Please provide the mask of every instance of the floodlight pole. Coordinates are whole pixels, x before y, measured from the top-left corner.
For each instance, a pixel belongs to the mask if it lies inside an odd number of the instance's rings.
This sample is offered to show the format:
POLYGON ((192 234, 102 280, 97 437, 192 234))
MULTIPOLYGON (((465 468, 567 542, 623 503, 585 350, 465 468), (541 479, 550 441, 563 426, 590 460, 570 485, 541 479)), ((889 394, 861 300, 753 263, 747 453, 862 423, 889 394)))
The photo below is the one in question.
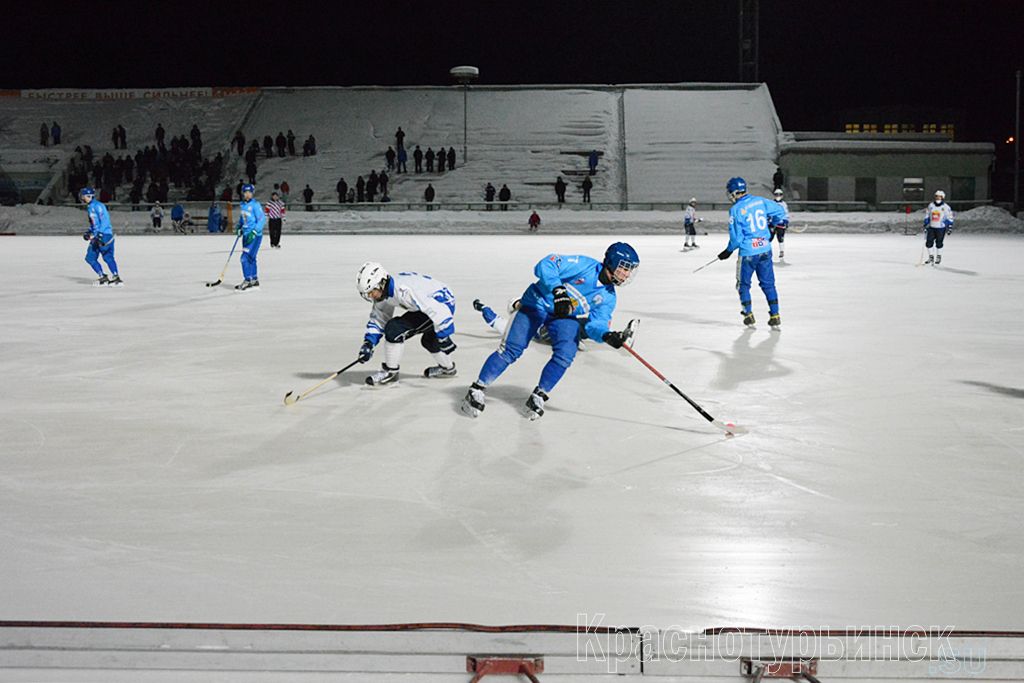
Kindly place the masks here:
POLYGON ((450 75, 459 83, 463 85, 464 101, 464 128, 463 151, 462 159, 464 164, 468 157, 467 153, 468 127, 468 89, 469 83, 479 77, 479 68, 471 66, 458 66, 450 69, 450 75))

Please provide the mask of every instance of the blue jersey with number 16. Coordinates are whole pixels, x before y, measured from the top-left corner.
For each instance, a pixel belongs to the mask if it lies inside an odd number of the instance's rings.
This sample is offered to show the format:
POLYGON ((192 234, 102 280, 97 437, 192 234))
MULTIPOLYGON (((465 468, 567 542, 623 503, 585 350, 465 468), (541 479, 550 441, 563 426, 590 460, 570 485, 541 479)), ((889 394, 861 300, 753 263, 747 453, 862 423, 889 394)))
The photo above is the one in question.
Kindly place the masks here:
POLYGON ((751 195, 744 195, 737 200, 730 210, 729 223, 730 240, 728 247, 729 252, 739 249, 739 256, 760 254, 771 250, 769 225, 781 222, 786 219, 786 212, 779 204, 771 200, 751 195))

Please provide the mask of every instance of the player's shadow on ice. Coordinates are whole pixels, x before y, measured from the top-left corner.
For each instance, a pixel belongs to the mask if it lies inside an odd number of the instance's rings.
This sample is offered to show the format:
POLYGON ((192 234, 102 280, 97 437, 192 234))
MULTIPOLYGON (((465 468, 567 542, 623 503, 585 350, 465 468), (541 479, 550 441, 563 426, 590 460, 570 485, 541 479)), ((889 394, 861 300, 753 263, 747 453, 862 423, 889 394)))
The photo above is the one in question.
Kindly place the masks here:
MULTIPOLYGON (((332 384, 338 386, 359 385, 365 383, 365 378, 378 368, 372 367, 365 371, 360 371, 357 366, 339 375, 332 384)), ((305 372, 295 373, 295 377, 299 379, 317 381, 322 380, 329 376, 333 371, 329 372, 311 373, 305 372)))
POLYGON ((977 271, 961 269, 953 268, 946 266, 940 266, 936 269, 941 271, 970 276, 976 276, 979 274, 977 271))
POLYGON ((745 328, 735 340, 729 353, 710 351, 721 358, 719 369, 711 384, 716 389, 734 389, 744 382, 755 380, 778 378, 793 372, 774 360, 774 350, 784 333, 780 331, 759 331, 755 328, 745 328), (760 339, 755 345, 751 343, 756 334, 760 339))
POLYGON ((993 384, 986 382, 966 380, 959 381, 964 384, 983 388, 995 393, 1015 398, 1024 399, 1024 389, 1009 387, 993 384))
MULTIPOLYGON (((513 407, 521 413, 525 408, 525 402, 530 395, 531 389, 510 384, 489 387, 486 392, 486 405, 491 405, 498 400, 513 407)), ((473 379, 469 379, 464 383, 448 387, 444 390, 452 399, 452 406, 454 411, 463 416, 460 407, 464 398, 473 379)))
POLYGON ((91 285, 97 283, 97 278, 93 278, 77 276, 72 276, 64 275, 63 277, 68 280, 76 283, 83 284, 87 284, 91 285))

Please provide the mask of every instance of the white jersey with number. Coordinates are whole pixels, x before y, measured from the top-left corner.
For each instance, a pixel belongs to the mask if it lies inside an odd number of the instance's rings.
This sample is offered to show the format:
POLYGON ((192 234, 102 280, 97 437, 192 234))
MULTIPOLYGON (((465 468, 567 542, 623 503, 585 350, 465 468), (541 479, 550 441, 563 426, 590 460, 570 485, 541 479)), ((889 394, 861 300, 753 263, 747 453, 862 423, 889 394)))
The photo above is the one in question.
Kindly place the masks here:
POLYGON ((433 324, 434 333, 440 339, 450 336, 455 331, 454 324, 455 297, 444 283, 429 276, 411 272, 403 272, 392 276, 386 298, 374 304, 366 326, 365 337, 374 344, 378 343, 383 336, 385 326, 396 314, 396 309, 401 308, 407 311, 420 311, 427 315, 433 324))

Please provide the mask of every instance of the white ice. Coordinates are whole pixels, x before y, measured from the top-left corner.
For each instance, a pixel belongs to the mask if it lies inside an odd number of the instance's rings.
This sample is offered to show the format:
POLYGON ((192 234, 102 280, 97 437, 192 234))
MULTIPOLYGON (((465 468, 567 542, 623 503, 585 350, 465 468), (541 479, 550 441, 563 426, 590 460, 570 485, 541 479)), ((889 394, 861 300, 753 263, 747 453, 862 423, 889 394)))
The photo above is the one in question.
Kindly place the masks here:
POLYGON ((499 307, 529 284, 534 263, 550 251, 601 254, 609 236, 285 235, 282 249, 260 251, 261 292, 236 295, 228 286, 240 279, 236 254, 225 287, 205 288, 224 265, 232 237, 121 236, 116 243, 124 289, 93 288, 82 241, 71 237, 0 237, 4 289, 0 299, 0 619, 362 623, 441 621, 575 624, 579 613, 606 615, 603 624, 795 626, 924 625, 1020 630, 1024 625, 1021 459, 1024 455, 1024 372, 1019 353, 1024 324, 1019 236, 958 234, 948 239, 941 268, 919 267, 920 242, 897 234, 790 234, 786 265, 777 267, 784 329, 768 331, 764 297, 753 289, 757 330, 741 327, 732 260, 691 273, 725 245, 723 235, 701 237, 701 250, 681 254, 681 235, 630 235, 643 260, 637 282, 621 290, 615 324, 642 320, 635 350, 716 417, 749 427, 748 435, 727 439, 628 354, 597 345, 578 356, 539 422, 528 422, 518 412, 550 350, 535 345, 495 385, 480 419, 461 417, 456 405, 498 339, 469 304, 476 297, 499 307), (419 376, 431 359, 414 340, 405 352, 400 386, 374 390, 361 384, 371 366, 359 366, 292 407, 281 404, 286 391, 306 389, 355 358, 368 308, 352 287, 357 266, 368 258, 447 281, 457 296, 457 378, 440 382, 419 376))

